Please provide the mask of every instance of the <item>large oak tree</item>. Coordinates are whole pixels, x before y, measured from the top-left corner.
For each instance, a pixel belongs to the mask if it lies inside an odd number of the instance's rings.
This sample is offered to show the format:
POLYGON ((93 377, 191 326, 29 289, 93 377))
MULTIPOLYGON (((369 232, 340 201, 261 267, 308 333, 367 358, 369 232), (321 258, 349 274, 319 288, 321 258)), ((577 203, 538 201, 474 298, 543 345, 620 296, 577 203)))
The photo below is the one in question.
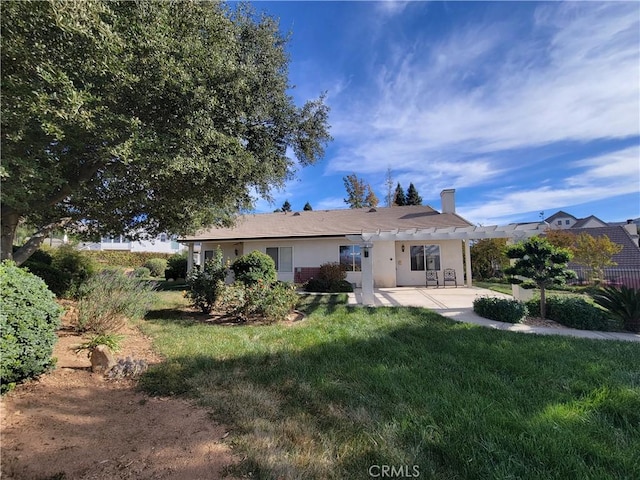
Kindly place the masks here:
POLYGON ((64 226, 84 234, 156 234, 162 232, 186 234, 203 227, 231 222, 235 213, 252 207, 254 192, 265 197, 293 174, 295 163, 286 153, 292 151, 303 166, 319 160, 328 141, 328 110, 321 97, 298 108, 289 94, 287 42, 274 18, 258 16, 245 5, 226 6, 215 2, 100 1, 72 2, 53 0, 30 2, 3 2, 1 19, 2 91, 2 258, 10 258, 17 225, 22 222, 34 227, 32 238, 13 255, 18 263, 24 262, 51 230, 64 226))

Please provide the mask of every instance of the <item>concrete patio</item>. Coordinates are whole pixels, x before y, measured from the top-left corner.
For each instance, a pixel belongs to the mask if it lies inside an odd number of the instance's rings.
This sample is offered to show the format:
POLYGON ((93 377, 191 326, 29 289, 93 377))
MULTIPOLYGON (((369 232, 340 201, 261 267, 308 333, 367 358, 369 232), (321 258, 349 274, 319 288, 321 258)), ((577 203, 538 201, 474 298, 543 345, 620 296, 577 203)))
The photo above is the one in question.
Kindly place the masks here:
MULTIPOLYGON (((586 338, 631 341, 640 342, 640 334, 611 332, 603 332, 580 330, 568 328, 561 328, 530 326, 521 324, 513 324, 486 319, 479 316, 473 312, 473 302, 475 298, 486 296, 505 298, 512 297, 490 290, 473 287, 457 287, 436 288, 414 287, 398 287, 394 288, 382 288, 374 289, 376 307, 408 306, 425 308, 436 311, 440 314, 456 321, 475 324, 496 329, 527 333, 533 333, 547 335, 561 335, 586 338)), ((353 293, 349 294, 349 305, 362 305, 362 292, 358 289, 353 293)))

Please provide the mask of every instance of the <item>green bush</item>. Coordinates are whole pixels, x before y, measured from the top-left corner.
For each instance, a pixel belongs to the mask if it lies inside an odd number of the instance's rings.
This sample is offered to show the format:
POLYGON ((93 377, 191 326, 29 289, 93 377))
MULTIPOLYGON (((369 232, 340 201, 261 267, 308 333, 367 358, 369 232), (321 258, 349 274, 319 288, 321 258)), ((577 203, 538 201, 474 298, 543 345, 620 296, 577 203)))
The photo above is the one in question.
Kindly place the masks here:
POLYGON ((179 254, 175 254, 168 258, 167 263, 167 267, 164 273, 166 280, 177 280, 181 278, 186 280, 187 274, 188 261, 187 258, 187 252, 179 254))
POLYGON ((218 248, 214 253, 214 257, 206 261, 202 269, 194 269, 187 275, 186 282, 188 287, 187 296, 190 300, 192 305, 199 309, 204 313, 210 313, 212 310, 223 288, 226 275, 226 268, 224 264, 221 250, 218 248))
POLYGON ((265 322, 271 323, 284 320, 297 304, 299 298, 294 285, 284 282, 277 282, 270 285, 261 281, 248 285, 238 282, 231 285, 222 285, 219 297, 219 308, 229 315, 238 316, 244 320, 253 315, 261 316, 265 322))
POLYGON ((257 251, 253 251, 248 254, 243 255, 237 258, 230 267, 235 275, 235 280, 243 283, 247 285, 252 285, 260 281, 266 284, 271 284, 275 282, 277 278, 277 274, 275 264, 272 258, 267 254, 257 251))
POLYGON ((95 262, 103 266, 129 268, 136 268, 144 265, 149 260, 153 258, 163 258, 168 260, 173 255, 153 252, 138 252, 107 250, 103 251, 84 251, 83 254, 90 258, 95 262))
POLYGON ((144 263, 144 267, 150 270, 151 276, 156 277, 160 277, 164 275, 168 263, 166 259, 162 258, 153 258, 144 263))
POLYGON ((132 272, 134 277, 139 278, 146 278, 152 276, 151 273, 150 269, 146 267, 138 267, 132 272))
POLYGON ((605 287, 590 295, 596 303, 607 310, 610 315, 622 323, 625 330, 640 333, 640 290, 631 288, 624 286, 618 287, 605 287))
POLYGON ((522 321, 527 314, 527 308, 524 303, 515 300, 492 297, 477 297, 473 303, 473 309, 475 313, 485 318, 503 322, 514 323, 518 323, 522 321))
POLYGON ((95 263, 92 259, 76 249, 71 245, 63 245, 53 251, 51 266, 55 268, 64 274, 70 276, 70 284, 68 290, 61 295, 68 297, 76 297, 79 287, 93 274, 97 271, 97 267, 95 263))
POLYGON ((41 278, 46 284, 49 289, 58 297, 63 297, 70 289, 72 281, 72 277, 69 273, 61 271, 49 264, 33 261, 31 258, 21 266, 35 275, 41 278))
POLYGON ((317 279, 313 278, 306 282, 304 286, 305 291, 312 292, 348 293, 353 291, 353 286, 346 279, 346 272, 343 266, 336 262, 321 264, 317 279))
MULTIPOLYGON (((546 317, 567 327, 586 330, 595 330, 602 331, 615 330, 619 328, 609 320, 606 312, 579 296, 562 295, 560 296, 550 296, 546 298, 546 317)), ((540 316, 539 298, 535 297, 526 302, 530 315, 535 316, 540 316)))
POLYGON ((127 318, 136 319, 144 317, 151 305, 153 288, 151 283, 111 270, 105 270, 93 276, 80 288, 79 293, 77 329, 82 332, 91 332, 99 335, 117 332, 124 324, 127 318))
POLYGON ((59 325, 61 309, 55 301, 55 296, 47 287, 43 280, 10 262, 3 262, 0 266, 0 291, 2 298, 2 310, 0 314, 0 375, 2 392, 8 391, 18 382, 38 375, 44 372, 54 364, 52 357, 53 347, 57 339, 55 331, 59 325))

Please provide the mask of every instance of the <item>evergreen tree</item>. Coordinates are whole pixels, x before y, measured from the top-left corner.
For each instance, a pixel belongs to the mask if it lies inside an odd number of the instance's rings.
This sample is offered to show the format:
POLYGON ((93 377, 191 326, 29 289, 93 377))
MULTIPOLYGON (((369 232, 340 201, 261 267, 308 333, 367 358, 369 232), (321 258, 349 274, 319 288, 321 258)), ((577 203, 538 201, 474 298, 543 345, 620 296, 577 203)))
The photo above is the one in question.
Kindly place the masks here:
POLYGON ((405 195, 404 191, 401 186, 399 182, 396 187, 394 196, 393 205, 399 206, 403 206, 407 204, 405 195))
POLYGON ((307 201, 303 208, 304 211, 311 211, 313 210, 311 204, 307 201))
POLYGON ((289 201, 287 200, 286 199, 281 208, 281 211, 287 213, 287 212, 291 212, 291 205, 289 201))
POLYGON ((343 200, 352 208, 373 207, 377 206, 378 200, 369 184, 365 183, 363 179, 358 178, 355 173, 342 178, 347 192, 347 198, 343 200))
POLYGON ((407 191, 406 200, 406 205, 422 205, 422 199, 417 190, 413 184, 414 183, 410 183, 410 185, 407 191))

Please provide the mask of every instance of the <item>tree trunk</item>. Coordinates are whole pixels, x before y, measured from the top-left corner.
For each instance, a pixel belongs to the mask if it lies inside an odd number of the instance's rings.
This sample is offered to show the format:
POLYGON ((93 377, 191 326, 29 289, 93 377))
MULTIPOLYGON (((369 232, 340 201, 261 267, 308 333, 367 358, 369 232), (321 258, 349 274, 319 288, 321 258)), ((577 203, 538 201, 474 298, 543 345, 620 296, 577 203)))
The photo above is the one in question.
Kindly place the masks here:
POLYGON ((541 318, 546 319, 546 301, 545 288, 544 286, 540 286, 540 312, 541 318))
POLYGON ((20 216, 16 213, 3 213, 0 225, 1 232, 0 243, 0 256, 1 260, 9 260, 13 259, 13 244, 20 216))

